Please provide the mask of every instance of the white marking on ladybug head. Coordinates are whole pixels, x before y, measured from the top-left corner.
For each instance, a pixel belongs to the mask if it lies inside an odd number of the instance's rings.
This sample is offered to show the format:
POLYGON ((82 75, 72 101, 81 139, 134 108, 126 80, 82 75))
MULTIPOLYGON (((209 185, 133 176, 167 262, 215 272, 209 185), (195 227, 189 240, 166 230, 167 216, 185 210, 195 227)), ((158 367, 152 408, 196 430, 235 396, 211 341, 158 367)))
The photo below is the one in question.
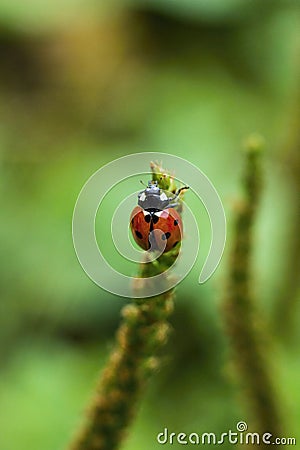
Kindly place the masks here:
POLYGON ((163 201, 169 200, 168 199, 167 195, 163 192, 160 196, 160 200, 163 201))
POLYGON ((140 196, 139 199, 141 201, 145 201, 146 197, 146 195, 144 191, 140 196))

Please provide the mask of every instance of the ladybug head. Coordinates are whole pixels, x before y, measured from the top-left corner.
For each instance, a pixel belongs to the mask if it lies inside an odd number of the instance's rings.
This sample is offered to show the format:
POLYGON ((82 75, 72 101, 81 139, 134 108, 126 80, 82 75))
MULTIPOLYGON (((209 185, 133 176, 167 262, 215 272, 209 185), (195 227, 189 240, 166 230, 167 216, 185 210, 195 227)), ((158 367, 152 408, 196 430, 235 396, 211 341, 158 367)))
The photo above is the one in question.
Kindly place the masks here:
POLYGON ((148 184, 144 192, 148 194, 157 194, 159 195, 161 190, 158 186, 158 185, 157 181, 150 181, 152 180, 148 181, 148 184))
POLYGON ((170 202, 169 198, 165 193, 165 192, 160 189, 156 181, 149 181, 147 186, 145 190, 144 190, 138 194, 138 205, 142 207, 143 209, 148 210, 155 210, 160 211, 168 207, 170 202))

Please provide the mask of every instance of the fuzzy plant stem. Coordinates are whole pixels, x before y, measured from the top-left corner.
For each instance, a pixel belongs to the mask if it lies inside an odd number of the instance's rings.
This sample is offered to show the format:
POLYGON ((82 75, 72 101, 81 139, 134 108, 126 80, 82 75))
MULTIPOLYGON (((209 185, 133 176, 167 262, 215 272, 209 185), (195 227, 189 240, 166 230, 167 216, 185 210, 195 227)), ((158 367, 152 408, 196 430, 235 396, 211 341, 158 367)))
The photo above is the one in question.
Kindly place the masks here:
MULTIPOLYGON (((262 433, 269 432, 278 437, 282 436, 279 409, 268 360, 268 349, 265 331, 261 323, 261 317, 256 304, 252 290, 253 284, 251 277, 251 260, 253 248, 253 228, 260 198, 262 180, 261 165, 261 158, 262 142, 260 138, 253 136, 248 142, 246 148, 246 165, 243 180, 245 194, 243 200, 237 208, 234 225, 228 282, 224 301, 225 325, 229 335, 234 366, 252 409, 255 432, 262 433)), ((259 446, 264 448, 264 443, 259 446)))
POLYGON ((98 385, 93 399, 89 408, 87 420, 83 428, 71 446, 69 450, 113 450, 119 448, 123 440, 127 428, 134 417, 138 400, 148 377, 158 366, 157 354, 166 341, 169 329, 168 319, 173 309, 173 296, 172 291, 159 296, 125 306, 122 311, 123 320, 117 333, 117 342, 98 385))
MULTIPOLYGON (((97 386, 84 425, 70 446, 68 450, 114 450, 120 447, 124 439, 128 427, 134 417, 139 399, 148 378, 159 367, 159 354, 167 339, 170 329, 168 320, 173 310, 174 291, 170 290, 157 296, 143 299, 134 299, 122 309, 122 321, 116 336, 116 344, 97 386)), ((172 265, 178 254, 178 250, 161 255, 157 260, 150 262, 146 261, 140 265, 139 277, 133 289, 141 289, 144 282, 152 282, 149 278, 163 272, 172 265)), ((163 178, 160 174, 161 168, 152 162, 153 179, 165 182, 170 178, 164 173, 163 178)), ((172 184, 168 183, 166 187, 170 188, 172 184)))

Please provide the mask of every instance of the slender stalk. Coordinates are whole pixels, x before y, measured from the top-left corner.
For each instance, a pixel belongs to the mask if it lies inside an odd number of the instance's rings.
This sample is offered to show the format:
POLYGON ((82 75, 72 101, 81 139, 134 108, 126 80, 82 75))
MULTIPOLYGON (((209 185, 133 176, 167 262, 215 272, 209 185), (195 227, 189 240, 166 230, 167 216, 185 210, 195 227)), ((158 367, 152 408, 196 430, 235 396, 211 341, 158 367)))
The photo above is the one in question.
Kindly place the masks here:
MULTIPOLYGON (((251 278, 251 261, 253 249, 253 229, 260 198, 262 181, 261 164, 261 158, 262 140, 257 137, 252 137, 247 144, 246 165, 243 180, 245 195, 236 212, 232 242, 228 283, 224 303, 225 323, 230 339, 233 361, 238 375, 252 409, 256 433, 270 432, 275 436, 280 436, 281 426, 279 409, 267 355, 270 350, 267 345, 266 329, 262 327, 261 318, 252 290, 253 282, 251 278)), ((264 448, 264 443, 259 446, 264 448)))
MULTIPOLYGON (((139 399, 150 374, 159 367, 159 353, 166 341, 170 330, 168 320, 173 310, 174 291, 171 290, 160 295, 144 299, 136 299, 122 308, 122 321, 116 336, 116 344, 98 384, 90 405, 85 423, 69 448, 71 450, 114 450, 119 448, 122 443, 129 425, 134 417, 139 399)), ((163 272, 172 265, 178 254, 178 250, 174 249, 152 262, 146 262, 140 265, 139 277, 133 289, 143 289, 143 283, 152 281, 145 279, 163 272)), ((173 180, 156 164, 152 163, 153 179, 158 180, 159 184, 163 181, 167 185, 159 186, 170 190, 173 180)))
POLYGON ((133 303, 124 307, 122 311, 123 321, 117 333, 117 342, 98 385, 90 406, 86 424, 71 446, 71 450, 112 450, 118 448, 123 440, 127 428, 134 417, 138 400, 148 377, 158 366, 157 354, 166 341, 169 331, 168 318, 173 309, 173 293, 168 293, 137 303, 133 303))

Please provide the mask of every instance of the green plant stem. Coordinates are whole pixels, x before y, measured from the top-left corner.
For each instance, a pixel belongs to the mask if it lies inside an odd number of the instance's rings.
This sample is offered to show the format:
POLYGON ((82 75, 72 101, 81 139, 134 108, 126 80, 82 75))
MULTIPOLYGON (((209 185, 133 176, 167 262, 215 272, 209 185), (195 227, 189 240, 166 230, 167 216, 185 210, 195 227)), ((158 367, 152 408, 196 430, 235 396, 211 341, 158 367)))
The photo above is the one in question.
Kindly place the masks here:
MULTIPOLYGON (((281 436, 281 426, 279 410, 275 390, 269 368, 269 363, 267 357, 268 349, 266 341, 265 329, 262 327, 261 320, 252 290, 253 281, 251 279, 251 260, 253 248, 253 227, 260 198, 262 176, 261 171, 261 152, 262 142, 257 138, 253 138, 247 143, 246 164, 243 180, 245 191, 245 195, 236 212, 233 235, 228 284, 224 304, 225 321, 230 340, 234 363, 242 385, 248 395, 248 399, 252 407, 255 428, 253 431, 261 433, 269 432, 276 436, 281 436)), ((264 443, 259 446, 264 448, 264 443)))
MULTIPOLYGON (((119 448, 122 443, 128 427, 134 417, 138 402, 149 375, 159 367, 159 354, 167 339, 170 329, 168 321, 173 309, 174 290, 170 290, 159 295, 150 298, 136 299, 122 309, 122 321, 116 336, 116 344, 97 386, 94 396, 90 405, 85 423, 69 448, 71 450, 114 450, 119 448)), ((162 273, 171 266, 178 256, 179 249, 174 250, 160 256, 156 261, 140 263, 139 277, 132 288, 141 291, 145 283, 151 283, 150 277, 162 273)), ((151 163, 153 178, 164 182, 164 188, 168 189, 174 183, 171 177, 157 164, 151 163)))
POLYGON ((86 423, 70 448, 72 450, 111 450, 119 448, 128 426, 134 417, 138 400, 148 377, 158 366, 159 362, 157 355, 167 339, 169 330, 168 319, 173 309, 173 292, 168 292, 159 296, 129 304, 122 309, 123 321, 117 333, 117 342, 98 385, 90 406, 86 423))

